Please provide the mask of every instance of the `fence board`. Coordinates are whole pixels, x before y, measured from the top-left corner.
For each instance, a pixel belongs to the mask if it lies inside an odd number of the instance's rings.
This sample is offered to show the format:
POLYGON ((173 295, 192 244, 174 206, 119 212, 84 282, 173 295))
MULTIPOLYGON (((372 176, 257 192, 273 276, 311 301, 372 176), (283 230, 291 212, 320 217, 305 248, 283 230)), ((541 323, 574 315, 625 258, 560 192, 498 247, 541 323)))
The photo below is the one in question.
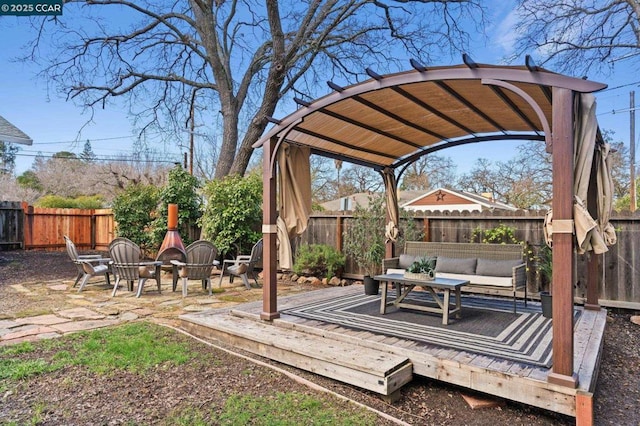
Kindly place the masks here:
POLYGON ((0 250, 6 250, 24 248, 24 242, 23 237, 24 217, 22 207, 22 203, 18 202, 14 202, 0 201, 0 250))

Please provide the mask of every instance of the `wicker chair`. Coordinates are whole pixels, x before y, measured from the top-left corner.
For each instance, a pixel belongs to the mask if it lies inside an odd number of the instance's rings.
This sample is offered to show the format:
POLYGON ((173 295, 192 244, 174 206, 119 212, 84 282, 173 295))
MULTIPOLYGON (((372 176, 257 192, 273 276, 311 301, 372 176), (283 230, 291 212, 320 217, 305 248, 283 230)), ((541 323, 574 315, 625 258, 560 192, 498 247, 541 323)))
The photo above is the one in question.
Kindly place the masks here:
POLYGON ((212 295, 211 277, 211 273, 214 266, 219 265, 219 263, 216 259, 218 250, 211 242, 203 240, 198 240, 189 245, 186 249, 186 262, 175 260, 170 260, 173 267, 173 291, 175 292, 177 285, 178 277, 182 278, 182 296, 187 297, 187 282, 189 279, 202 281, 203 289, 209 288, 209 295, 212 295))
POLYGON ((160 273, 161 261, 140 261, 141 251, 138 245, 126 238, 120 237, 113 240, 109 245, 109 252, 112 260, 111 265, 116 279, 111 297, 115 296, 120 280, 126 280, 129 284, 129 290, 133 291, 133 282, 138 280, 137 297, 141 297, 143 286, 147 279, 152 278, 156 280, 159 294, 161 291, 161 280, 160 273))

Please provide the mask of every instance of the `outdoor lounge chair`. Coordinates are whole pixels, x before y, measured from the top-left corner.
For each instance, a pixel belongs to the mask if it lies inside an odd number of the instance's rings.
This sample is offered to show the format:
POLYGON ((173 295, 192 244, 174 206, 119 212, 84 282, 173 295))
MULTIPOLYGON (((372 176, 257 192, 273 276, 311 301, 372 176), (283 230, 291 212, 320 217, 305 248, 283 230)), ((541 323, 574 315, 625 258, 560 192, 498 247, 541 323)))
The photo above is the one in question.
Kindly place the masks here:
POLYGON ((260 264, 262 262, 263 246, 263 241, 261 238, 253 247, 250 255, 239 255, 234 259, 224 260, 219 282, 219 287, 221 287, 223 278, 225 271, 229 273, 230 277, 230 282, 233 282, 234 276, 240 276, 247 289, 251 289, 251 285, 249 282, 248 277, 250 274, 258 287, 259 285, 255 271, 255 266, 260 264))
POLYGON ((81 280, 82 282, 77 292, 81 292, 90 277, 98 275, 105 275, 107 285, 110 285, 109 275, 110 271, 108 264, 111 259, 98 254, 94 255, 80 255, 78 252, 74 243, 68 236, 64 235, 67 253, 72 261, 76 266, 77 270, 77 276, 73 285, 74 288, 81 280), (88 267, 83 266, 88 264, 88 267))
POLYGON ((111 264, 113 272, 116 278, 112 294, 112 297, 115 296, 120 280, 126 280, 129 284, 129 290, 133 291, 133 282, 137 281, 138 285, 136 297, 140 297, 144 284, 148 278, 156 279, 159 294, 161 291, 161 280, 160 273, 161 261, 140 261, 141 251, 138 245, 126 238, 120 237, 113 240, 109 245, 109 253, 112 260, 111 264))
POLYGON ((202 280, 203 289, 209 288, 209 295, 212 295, 211 277, 211 273, 214 266, 220 263, 216 260, 217 254, 217 249, 211 242, 203 240, 198 240, 189 245, 186 249, 186 262, 175 260, 170 260, 173 267, 173 291, 175 292, 177 285, 178 277, 182 278, 182 296, 187 297, 187 282, 189 279, 196 280, 202 280))

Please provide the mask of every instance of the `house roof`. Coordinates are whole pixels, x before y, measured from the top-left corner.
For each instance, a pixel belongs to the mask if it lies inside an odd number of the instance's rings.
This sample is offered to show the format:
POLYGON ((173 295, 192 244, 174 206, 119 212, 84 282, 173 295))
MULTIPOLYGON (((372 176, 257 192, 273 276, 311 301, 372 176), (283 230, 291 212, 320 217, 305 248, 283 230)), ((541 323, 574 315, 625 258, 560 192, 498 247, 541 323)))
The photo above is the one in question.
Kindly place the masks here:
POLYGON ((438 188, 422 194, 404 203, 399 202, 400 206, 404 208, 408 207, 412 207, 419 210, 431 210, 438 209, 438 206, 451 205, 462 205, 467 204, 474 205, 478 205, 483 209, 497 209, 513 211, 519 210, 515 207, 486 197, 485 196, 464 191, 444 188, 438 188), (447 199, 447 194, 451 195, 447 199))
POLYGON ((5 117, 0 116, 0 142, 23 144, 30 145, 34 142, 31 138, 18 128, 4 118, 5 117))
POLYGON ((465 56, 465 64, 445 67, 424 67, 412 60, 414 70, 381 76, 368 69, 371 79, 345 88, 329 82, 333 92, 312 102, 296 100, 302 107, 282 120, 271 119, 276 123, 253 147, 259 147, 272 138, 277 138, 278 143, 287 142, 311 147, 313 153, 375 168, 379 170, 389 167, 394 169, 410 163, 423 155, 448 147, 481 141, 502 140, 545 140, 545 136, 550 136, 553 123, 552 110, 552 91, 556 88, 567 89, 580 93, 588 93, 604 89, 604 84, 557 74, 530 64, 526 66, 497 66, 474 63, 465 56))
MULTIPOLYGON (((328 211, 341 211, 341 199, 348 198, 352 200, 352 208, 356 205, 362 206, 364 207, 369 205, 369 197, 371 197, 373 193, 365 192, 351 194, 347 196, 322 203, 321 206, 328 211)), ((398 191, 398 203, 401 204, 413 199, 424 193, 424 191, 398 191)), ((377 194, 381 196, 383 194, 377 194)))

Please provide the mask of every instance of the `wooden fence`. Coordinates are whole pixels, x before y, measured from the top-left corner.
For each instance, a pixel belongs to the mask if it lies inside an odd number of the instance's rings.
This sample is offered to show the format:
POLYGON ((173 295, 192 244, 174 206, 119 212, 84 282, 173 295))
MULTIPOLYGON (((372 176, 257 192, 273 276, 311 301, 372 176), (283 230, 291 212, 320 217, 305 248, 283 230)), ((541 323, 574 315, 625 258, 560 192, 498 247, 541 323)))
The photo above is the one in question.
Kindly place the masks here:
POLYGON ((96 209, 92 210, 80 209, 70 209, 42 208, 30 206, 25 203, 3 202, 0 205, 0 248, 13 249, 17 248, 47 250, 64 250, 65 244, 63 237, 65 235, 69 236, 78 248, 84 250, 107 250, 109 242, 114 238, 114 224, 113 215, 110 209, 96 209))
MULTIPOLYGON (((640 310, 640 213, 614 214, 611 221, 617 232, 618 243, 601 257, 599 273, 604 277, 599 287, 599 295, 602 305, 640 310)), ((544 238, 543 223, 545 213, 536 211, 498 212, 485 211, 481 213, 477 212, 457 212, 431 213, 427 215, 415 217, 419 228, 424 230, 424 240, 438 242, 469 242, 475 229, 488 230, 503 224, 515 229, 515 236, 518 240, 527 242, 533 251, 532 258, 543 244, 544 238)), ((352 216, 340 214, 312 215, 307 231, 298 239, 297 244, 325 244, 341 249, 343 231, 348 228, 352 216)), ((575 295, 579 300, 586 296, 587 255, 576 255, 576 276, 575 295)), ((542 290, 548 290, 548 286, 536 272, 535 263, 529 261, 528 290, 532 294, 542 290)), ((362 273, 351 259, 347 259, 346 273, 354 274, 362 273)), ((398 246, 397 251, 403 249, 398 246)))
MULTIPOLYGON (((91 210, 38 208, 19 203, 0 202, 0 249, 29 249, 64 250, 63 235, 69 235, 80 249, 107 250, 108 244, 114 237, 114 221, 111 209, 91 210)), ((607 306, 640 309, 640 211, 635 214, 614 215, 612 222, 617 231, 618 241, 601 259, 600 272, 604 278, 599 289, 601 302, 607 306)), ((414 218, 418 227, 424 231, 424 240, 439 242, 468 242, 476 229, 486 230, 494 228, 501 224, 515 228, 516 238, 529 244, 535 253, 543 242, 543 212, 520 211, 512 213, 497 213, 488 211, 480 213, 432 213, 414 218)), ((306 243, 315 244, 327 244, 342 251, 343 231, 348 228, 352 217, 344 214, 324 214, 311 216, 307 231, 295 241, 295 245, 306 243)), ((577 279, 575 289, 576 298, 584 297, 586 290, 586 255, 577 255, 576 260, 577 279)), ((547 285, 538 276, 534 262, 529 264, 528 289, 532 294, 546 289, 547 285)), ((362 273, 352 260, 348 259, 345 271, 348 276, 358 276, 362 273)))
POLYGON ((21 202, 10 202, 0 201, 0 250, 7 250, 24 248, 24 240, 23 236, 24 222, 24 217, 21 202))

